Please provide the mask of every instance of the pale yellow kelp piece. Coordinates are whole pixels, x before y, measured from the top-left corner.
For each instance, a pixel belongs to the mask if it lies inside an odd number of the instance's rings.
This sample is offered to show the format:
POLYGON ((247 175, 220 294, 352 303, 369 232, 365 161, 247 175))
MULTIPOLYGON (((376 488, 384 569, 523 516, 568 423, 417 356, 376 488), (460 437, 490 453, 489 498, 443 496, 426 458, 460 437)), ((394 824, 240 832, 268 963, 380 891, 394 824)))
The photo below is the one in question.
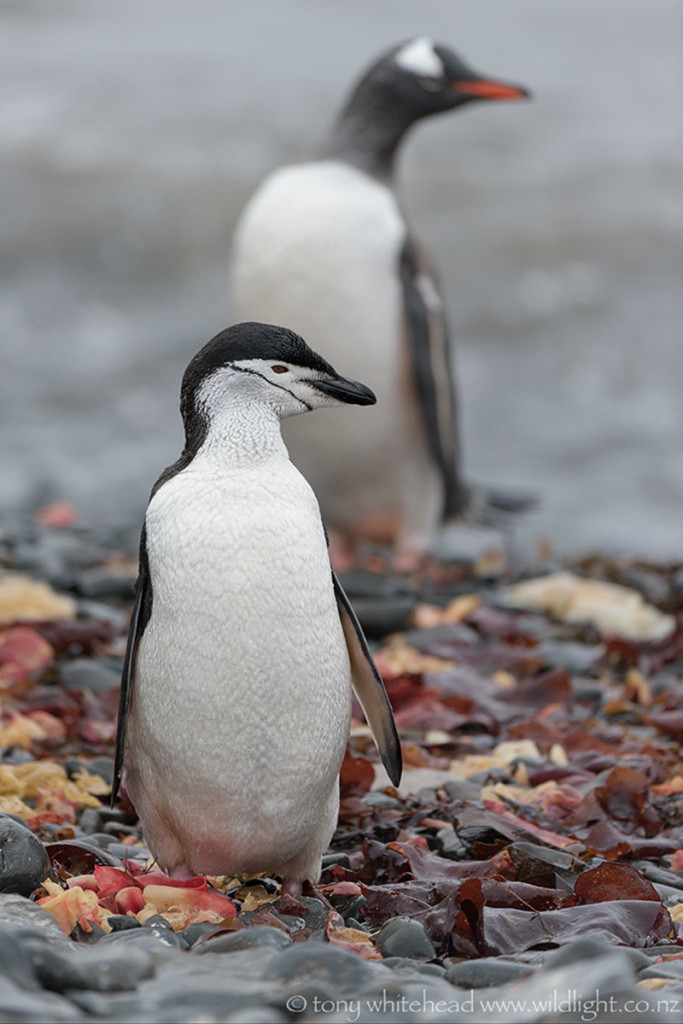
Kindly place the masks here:
POLYGON ((20 574, 6 574, 0 578, 0 625, 20 621, 39 621, 57 619, 75 619, 77 610, 76 601, 71 597, 57 594, 45 581, 37 581, 20 574))
POLYGON ((624 586, 577 576, 569 572, 560 572, 525 581, 503 589, 502 597, 508 607, 545 612, 564 622, 593 624, 602 635, 615 635, 638 641, 659 640, 669 635, 675 627, 675 620, 644 601, 640 593, 624 586))

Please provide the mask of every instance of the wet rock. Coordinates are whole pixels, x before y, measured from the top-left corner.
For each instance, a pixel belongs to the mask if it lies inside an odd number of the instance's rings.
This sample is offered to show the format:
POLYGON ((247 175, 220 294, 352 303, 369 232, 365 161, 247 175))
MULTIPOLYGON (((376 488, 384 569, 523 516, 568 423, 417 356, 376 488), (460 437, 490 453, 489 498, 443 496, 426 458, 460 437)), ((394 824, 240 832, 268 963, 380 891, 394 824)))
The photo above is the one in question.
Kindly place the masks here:
POLYGON ((448 859, 459 860, 467 858, 468 854, 468 849, 456 833, 453 828, 446 828, 438 831, 435 836, 435 841, 437 849, 442 856, 448 859))
POLYGON ((350 599, 366 636, 372 639, 379 639, 392 633, 403 631, 410 623, 416 603, 416 598, 408 596, 398 596, 376 599, 355 597, 350 599))
MULTIPOLYGON (((98 775, 111 785, 114 773, 114 758, 105 756, 100 756, 93 759, 87 766, 90 773, 98 775)), ((121 814, 121 811, 104 809, 101 813, 104 820, 112 820, 113 813, 121 814)))
POLYGON ((118 632, 125 632, 128 623, 129 615, 124 609, 98 601, 83 598, 77 601, 78 615, 83 618, 95 619, 110 625, 118 632))
POLYGON ((323 870, 329 866, 336 865, 347 868, 350 866, 350 860, 348 854, 343 852, 332 852, 322 857, 322 866, 323 870))
POLYGON ((98 948, 110 945, 129 945, 139 947, 151 953, 159 951, 162 947, 171 950, 187 950, 187 945, 180 933, 175 932, 161 928, 148 928, 144 927, 115 931, 107 934, 99 940, 98 948))
POLYGON ((436 647, 452 644, 478 644, 479 636, 475 630, 463 623, 446 623, 430 629, 409 631, 404 636, 405 643, 423 653, 431 655, 436 647))
POLYGON ((349 952, 330 946, 306 943, 293 946, 272 959, 264 973, 265 980, 289 983, 301 980, 320 982, 329 987, 340 996, 356 993, 359 988, 374 981, 375 973, 369 963, 349 952))
POLYGON ((26 935, 32 937, 43 938, 56 946, 72 946, 71 941, 61 930, 55 919, 38 905, 25 897, 16 894, 0 893, 0 927, 11 930, 19 939, 26 935))
POLYGON ((52 991, 63 992, 69 989, 83 989, 104 992, 130 991, 135 989, 140 981, 153 975, 154 969, 151 957, 141 949, 125 949, 112 946, 105 948, 80 948, 69 955, 44 945, 33 951, 31 958, 32 966, 42 985, 52 991))
POLYGON ((375 939, 376 944, 384 956, 395 956, 399 957, 432 959, 435 955, 435 949, 420 922, 409 918, 395 917, 386 922, 382 927, 375 939))
POLYGON ((87 689, 94 693, 103 693, 120 685, 120 673, 109 665, 96 660, 85 658, 77 658, 62 667, 60 677, 63 684, 68 689, 82 690, 87 689))
POLYGON ((182 938, 189 949, 196 941, 203 936, 219 930, 219 925, 206 922, 198 922, 188 926, 178 933, 182 938))
POLYGON ((226 933, 215 937, 204 942, 193 950, 194 954, 225 953, 249 949, 266 947, 278 949, 283 949, 291 945, 291 937, 285 932, 278 928, 261 925, 258 925, 238 931, 226 933))
POLYGON ((604 649, 602 645, 586 645, 573 642, 545 639, 537 646, 538 653, 551 666, 563 668, 573 674, 580 675, 592 669, 603 654, 604 649))
POLYGON ((379 810, 394 809, 403 810, 401 802, 392 797, 387 794, 380 791, 370 791, 361 798, 363 802, 368 806, 379 810))
MULTIPOLYGON (((544 969, 550 970, 584 961, 594 960, 610 955, 614 949, 599 940, 586 936, 577 939, 549 953, 544 962, 544 969)), ((624 947, 619 947, 619 951, 626 957, 636 970, 645 965, 645 961, 650 962, 648 957, 641 950, 624 947)))
POLYGON ((78 820, 80 829, 86 834, 90 836, 99 832, 102 826, 102 820, 96 809, 91 807, 86 807, 81 813, 78 820))
POLYGON ((50 859, 44 847, 27 826, 7 815, 0 814, 0 893, 15 893, 27 897, 46 877, 51 866, 50 859))
POLYGON ((497 958, 483 958, 479 960, 466 961, 452 965, 446 969, 446 978, 451 984, 464 989, 478 989, 509 984, 530 973, 533 969, 528 964, 515 963, 497 958))
POLYGON ((112 570, 105 566, 96 566, 82 571, 77 575, 76 590, 85 597, 94 599, 103 598, 127 600, 133 600, 133 582, 126 576, 112 570))
POLYGON ((107 917, 107 922, 110 926, 113 932, 118 932, 141 928, 142 924, 134 916, 114 914, 107 917))
POLYGON ((22 1024, 26 1022, 32 1024, 73 1024, 83 1018, 70 1001, 56 994, 50 993, 28 993, 7 978, 0 977, 0 1021, 10 1024, 22 1024))
POLYGON ((18 939, 16 931, 6 925, 0 925, 0 974, 9 978, 17 985, 29 991, 34 991, 38 986, 38 982, 23 945, 18 939))

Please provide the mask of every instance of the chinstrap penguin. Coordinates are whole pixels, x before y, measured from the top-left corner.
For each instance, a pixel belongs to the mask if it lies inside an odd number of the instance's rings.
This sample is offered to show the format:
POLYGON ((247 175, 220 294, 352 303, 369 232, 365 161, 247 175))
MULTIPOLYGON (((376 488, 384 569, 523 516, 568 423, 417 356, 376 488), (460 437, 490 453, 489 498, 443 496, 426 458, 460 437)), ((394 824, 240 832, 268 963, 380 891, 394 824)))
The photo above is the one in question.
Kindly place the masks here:
POLYGON ((174 877, 202 874, 277 873, 294 892, 305 879, 315 882, 337 821, 339 774, 349 732, 352 685, 362 704, 390 779, 397 784, 401 773, 401 751, 388 698, 354 614, 330 564, 324 528, 314 493, 290 460, 279 429, 281 418, 329 405, 376 403, 370 388, 341 376, 292 331, 259 323, 240 323, 220 333, 192 359, 183 377, 180 403, 187 441, 179 459, 162 473, 152 491, 141 536, 138 582, 123 670, 112 803, 121 779, 137 811, 151 852, 174 877))
POLYGON ((350 94, 318 159, 277 170, 264 181, 246 207, 235 232, 231 271, 231 296, 234 316, 284 322, 311 340, 324 355, 366 378, 378 396, 378 410, 371 423, 343 412, 327 416, 315 424, 289 423, 284 434, 293 458, 316 491, 327 526, 350 545, 361 539, 394 543, 400 553, 424 554, 436 540, 441 524, 456 519, 495 525, 532 503, 529 499, 470 486, 462 478, 452 360, 440 291, 425 256, 410 231, 393 186, 397 151, 408 129, 421 118, 483 100, 518 100, 528 96, 527 90, 477 75, 453 51, 422 37, 393 48, 367 70, 350 94))

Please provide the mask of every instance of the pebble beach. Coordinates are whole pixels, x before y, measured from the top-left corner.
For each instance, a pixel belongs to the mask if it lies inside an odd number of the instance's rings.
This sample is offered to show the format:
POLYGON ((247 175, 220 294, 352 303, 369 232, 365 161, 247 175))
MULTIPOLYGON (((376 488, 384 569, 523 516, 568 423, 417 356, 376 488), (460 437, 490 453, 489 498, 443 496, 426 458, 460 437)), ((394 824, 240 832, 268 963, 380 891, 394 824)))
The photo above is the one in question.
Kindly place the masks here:
POLYGON ((594 558, 571 564, 547 557, 518 577, 495 550, 471 562, 438 565, 421 577, 392 576, 376 557, 343 579, 368 633, 401 731, 406 771, 398 791, 388 784, 358 705, 341 777, 341 813, 319 884, 298 897, 281 896, 278 879, 254 877, 171 880, 151 862, 134 810, 125 799, 109 809, 118 685, 136 564, 123 536, 101 535, 67 524, 69 508, 54 506, 4 534, 0 551, 0 678, 2 689, 0 793, 0 1019, 8 1021, 194 1022, 307 1021, 679 1021, 683 988, 683 835, 679 752, 683 663, 683 565, 594 558))

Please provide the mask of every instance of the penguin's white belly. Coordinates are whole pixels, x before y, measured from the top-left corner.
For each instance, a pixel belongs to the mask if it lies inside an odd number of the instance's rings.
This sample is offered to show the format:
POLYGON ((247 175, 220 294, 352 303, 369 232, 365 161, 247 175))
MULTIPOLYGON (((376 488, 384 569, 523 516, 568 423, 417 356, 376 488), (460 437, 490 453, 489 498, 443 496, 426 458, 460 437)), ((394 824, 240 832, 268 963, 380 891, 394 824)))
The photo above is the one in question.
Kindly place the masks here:
POLYGON ((389 533, 422 547, 422 535, 431 534, 439 519, 442 483, 426 446, 424 428, 412 382, 411 357, 403 332, 403 306, 398 264, 407 229, 391 190, 352 167, 331 160, 282 169, 266 180, 249 205, 236 232, 232 277, 233 311, 236 319, 270 322, 293 328, 344 373, 368 384, 377 393, 377 405, 360 418, 351 410, 326 410, 311 423, 306 416, 291 418, 282 431, 293 459, 313 486, 327 524, 355 534, 389 533))
POLYGON ((161 487, 151 502, 146 515, 147 547, 153 592, 152 614, 141 640, 125 753, 126 782, 152 851, 169 870, 183 864, 193 872, 215 874, 270 871, 322 855, 336 822, 338 775, 348 735, 350 715, 350 667, 332 586, 328 556, 317 504, 306 482, 284 457, 251 467, 219 472, 199 455, 190 466, 161 487))

